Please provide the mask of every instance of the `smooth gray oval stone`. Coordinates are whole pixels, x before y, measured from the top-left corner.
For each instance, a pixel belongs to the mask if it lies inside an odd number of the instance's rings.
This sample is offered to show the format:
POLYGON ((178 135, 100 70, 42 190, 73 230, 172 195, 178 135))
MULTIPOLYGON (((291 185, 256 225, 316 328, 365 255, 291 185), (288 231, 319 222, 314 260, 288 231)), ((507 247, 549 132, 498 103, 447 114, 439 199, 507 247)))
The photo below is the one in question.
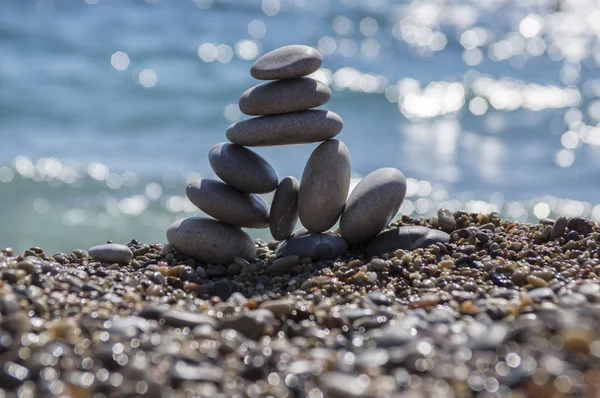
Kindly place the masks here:
POLYGON ((209 179, 202 179, 189 184, 186 188, 186 194, 190 201, 201 210, 207 214, 225 223, 242 227, 253 228, 265 228, 269 225, 268 208, 264 201, 259 196, 246 194, 222 182, 209 179))
POLYGON ((226 224, 213 219, 201 217, 192 217, 179 220, 169 226, 166 233, 168 242, 179 251, 204 263, 221 264, 233 263, 235 256, 249 260, 256 256, 256 248, 254 242, 250 236, 238 227, 226 224))
POLYGON ((324 110, 308 110, 283 114, 263 116, 237 122, 228 127, 226 134, 227 139, 232 143, 244 146, 270 146, 304 144, 323 141, 334 137, 342 130, 343 122, 339 115, 333 112, 324 110))
POLYGON ((318 233, 303 235, 288 239, 280 244, 277 250, 277 255, 281 257, 285 257, 294 255, 300 258, 304 258, 308 257, 314 260, 325 259, 334 259, 344 254, 347 249, 347 243, 340 237, 336 235, 318 233))
POLYGON ((319 145, 310 156, 305 166, 302 177, 298 197, 298 213, 302 224, 309 232, 322 232, 327 230, 335 224, 343 210, 348 195, 351 173, 351 161, 348 149, 344 143, 338 140, 328 140, 319 145))
POLYGON ((323 105, 329 101, 331 97, 331 91, 328 86, 321 82, 311 78, 304 77, 295 79, 282 80, 259 84, 245 91, 239 101, 240 110, 245 114, 250 115, 270 115, 305 110, 323 105))
POLYGON ((308 75, 319 69, 323 60, 322 56, 319 51, 314 48, 303 45, 289 45, 274 50, 258 58, 252 66, 250 71, 252 76, 257 79, 264 80, 289 79, 308 75))
POLYGON ((354 244, 363 242, 375 236, 382 231, 397 213, 405 197, 407 185, 405 177, 402 172, 394 168, 382 168, 372 172, 361 180, 349 196, 340 220, 340 231, 343 238, 349 243, 354 244))
POLYGON ((223 142, 213 146, 209 152, 209 161, 213 170, 218 177, 230 186, 247 193, 264 193, 271 192, 277 188, 278 184, 278 177, 272 166, 262 157, 256 153, 242 146, 223 142))
POLYGON ((111 263, 127 263, 131 261, 134 257, 133 253, 129 247, 125 245, 112 243, 110 244, 106 244, 98 245, 93 247, 88 250, 89 255, 98 260, 111 263))
POLYGON ((439 223, 443 228, 451 231, 455 229, 457 224, 452 212, 445 208, 440 208, 438 211, 438 217, 439 223))
POLYGON ((368 257, 377 256, 400 249, 407 250, 414 250, 418 248, 424 248, 436 243, 449 243, 450 235, 440 230, 436 230, 421 226, 405 226, 389 230, 378 235, 368 244, 366 253, 368 257))
POLYGON ((294 176, 288 176, 281 180, 275 194, 270 208, 269 221, 270 231, 275 240, 282 240, 286 239, 292 234, 298 219, 297 202, 300 183, 294 176))

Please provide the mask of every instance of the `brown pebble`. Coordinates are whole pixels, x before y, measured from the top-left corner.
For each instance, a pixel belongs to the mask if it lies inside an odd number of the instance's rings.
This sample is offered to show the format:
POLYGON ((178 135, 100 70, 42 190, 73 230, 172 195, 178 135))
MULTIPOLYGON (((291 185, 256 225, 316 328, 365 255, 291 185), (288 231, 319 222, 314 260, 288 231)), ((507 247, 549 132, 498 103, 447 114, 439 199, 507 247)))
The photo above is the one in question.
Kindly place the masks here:
POLYGON ((534 288, 546 287, 549 285, 548 284, 545 280, 533 275, 529 275, 527 278, 527 282, 531 284, 534 288))

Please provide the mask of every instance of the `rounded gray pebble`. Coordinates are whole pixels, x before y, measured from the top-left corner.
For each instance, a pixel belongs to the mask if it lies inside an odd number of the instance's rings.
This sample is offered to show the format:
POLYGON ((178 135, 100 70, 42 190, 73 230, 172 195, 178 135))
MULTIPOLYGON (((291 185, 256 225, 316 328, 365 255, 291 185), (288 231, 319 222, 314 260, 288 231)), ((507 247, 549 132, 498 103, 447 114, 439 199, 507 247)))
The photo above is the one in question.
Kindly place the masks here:
POLYGON ((345 144, 338 140, 328 140, 321 144, 313 151, 304 168, 298 195, 298 212, 301 223, 309 232, 322 232, 327 230, 335 224, 344 208, 348 195, 351 173, 351 163, 350 154, 345 144))
POLYGON ((269 224, 271 233, 274 239, 281 240, 287 239, 293 232, 298 219, 298 194, 300 183, 294 176, 288 176, 281 180, 272 200, 269 217, 269 224))
POLYGON ((267 269, 269 273, 275 275, 284 275, 294 266, 299 263, 299 257, 296 255, 290 255, 279 259, 273 262, 271 266, 267 269))
POLYGON ((382 233, 373 239, 367 246, 367 256, 377 256, 400 249, 407 250, 414 250, 418 248, 424 248, 436 243, 449 243, 450 235, 442 231, 436 230, 421 226, 405 226, 400 228, 392 229, 382 233))
POLYGON ((222 142, 213 146, 209 152, 209 161, 213 170, 218 177, 230 186, 246 193, 264 193, 271 192, 277 188, 278 184, 278 177, 274 169, 264 158, 252 151, 239 145, 222 142))
POLYGON ((207 214, 225 223, 241 227, 254 228, 266 228, 269 224, 268 211, 268 207, 260 197, 252 194, 246 194, 226 184, 219 181, 208 179, 203 179, 192 183, 187 186, 186 191, 187 197, 194 205, 207 214))
POLYGON ((560 237, 564 234, 567 224, 567 218, 564 216, 560 216, 555 220, 550 236, 551 241, 560 237))
POLYGON ((274 50, 265 54, 256 60, 250 70, 252 77, 262 80, 290 79, 305 76, 319 69, 323 60, 322 56, 319 51, 314 48, 303 45, 289 45, 274 50))
POLYGON ((343 122, 340 116, 333 112, 325 110, 308 110, 283 114, 263 116, 237 122, 228 127, 226 134, 227 139, 232 143, 245 146, 272 146, 302 144, 318 142, 333 138, 342 130, 343 122))
POLYGON ((312 260, 327 259, 334 259, 344 254, 347 249, 347 243, 340 237, 336 235, 316 233, 317 234, 310 234, 288 239, 280 244, 277 250, 277 255, 283 257, 295 255, 299 258, 311 258, 312 260))
POLYGON ((89 249, 88 254, 95 259, 106 262, 113 263, 122 263, 122 264, 130 262, 134 257, 133 253, 128 246, 120 244, 110 243, 112 244, 104 244, 95 246, 89 249))
POLYGON ((250 115, 269 115, 285 113, 305 110, 323 105, 329 101, 331 97, 331 91, 328 86, 321 82, 311 78, 303 77, 303 78, 283 80, 260 84, 249 89, 244 92, 239 101, 240 110, 245 114, 250 115))
POLYGON ((192 217, 179 220, 170 225, 167 231, 167 240, 179 251, 198 260, 206 263, 227 264, 233 262, 235 257, 251 260, 256 254, 256 248, 254 242, 250 236, 240 228, 222 223, 212 219, 200 217, 192 217))
POLYGON ((406 192, 406 180, 402 172, 394 168, 382 168, 372 172, 361 180, 349 196, 340 220, 340 231, 343 238, 351 244, 361 243, 375 236, 382 231, 397 213, 404 199, 406 192))
POLYGON ((440 208, 438 211, 438 218, 440 226, 443 228, 447 230, 452 231, 456 228, 456 224, 457 224, 452 212, 445 208, 440 208))

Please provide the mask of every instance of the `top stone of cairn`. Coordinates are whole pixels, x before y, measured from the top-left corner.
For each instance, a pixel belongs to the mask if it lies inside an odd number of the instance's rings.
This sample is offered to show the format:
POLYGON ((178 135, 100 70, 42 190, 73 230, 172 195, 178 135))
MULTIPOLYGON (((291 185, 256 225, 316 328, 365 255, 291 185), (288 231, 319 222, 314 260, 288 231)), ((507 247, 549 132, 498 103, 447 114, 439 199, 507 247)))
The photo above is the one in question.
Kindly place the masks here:
POLYGON ((303 45, 288 45, 274 50, 260 57, 251 67, 251 75, 255 78, 261 80, 291 79, 306 76, 318 70, 322 63, 322 55, 315 49, 311 47, 303 45))

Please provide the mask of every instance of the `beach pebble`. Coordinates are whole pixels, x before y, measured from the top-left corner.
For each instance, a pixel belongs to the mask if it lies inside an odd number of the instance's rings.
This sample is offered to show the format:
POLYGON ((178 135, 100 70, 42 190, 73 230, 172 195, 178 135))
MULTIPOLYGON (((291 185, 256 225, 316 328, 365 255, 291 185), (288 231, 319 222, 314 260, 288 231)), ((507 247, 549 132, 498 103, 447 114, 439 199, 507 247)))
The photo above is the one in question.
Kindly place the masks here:
POLYGON ((283 298, 283 299, 264 301, 259 307, 270 311, 276 316, 289 316, 292 312, 294 308, 294 303, 293 299, 283 298))
POLYGON ((343 122, 339 115, 333 112, 324 110, 307 110, 282 114, 265 116, 239 121, 229 126, 226 132, 227 139, 232 143, 245 146, 270 146, 304 144, 318 142, 333 138, 342 130, 343 122))
POLYGON ((551 240, 555 240, 563 235, 567 226, 567 219, 565 216, 561 216, 556 219, 551 231, 550 238, 551 240))
POLYGON ((324 259, 334 259, 344 254, 347 249, 347 243, 337 235, 317 233, 313 234, 302 235, 295 238, 290 238, 282 242, 277 249, 277 255, 283 257, 295 255, 299 258, 312 258, 313 260, 324 259))
POLYGON ((296 255, 290 255, 279 259, 273 262, 271 266, 267 269, 269 273, 275 275, 283 275, 287 273, 294 266, 299 263, 299 257, 296 255))
POLYGON ((438 211, 438 218, 440 226, 445 229, 451 231, 453 231, 456 227, 456 221, 454 217, 452 212, 445 208, 440 208, 438 211))
POLYGON ((223 142, 213 146, 209 152, 209 161, 212 168, 216 175, 227 184, 237 189, 247 193, 265 193, 270 192, 276 189, 278 185, 278 177, 272 166, 262 157, 256 153, 242 146, 223 142))
POLYGON ((320 106, 328 102, 331 97, 331 91, 328 86, 321 82, 311 78, 304 77, 296 79, 282 80, 260 84, 245 91, 240 99, 239 104, 240 109, 244 114, 251 115, 269 115, 300 111, 320 106))
POLYGON ((327 230, 335 224, 344 208, 349 189, 351 173, 351 165, 350 154, 345 144, 338 140, 328 140, 319 145, 312 153, 305 166, 300 185, 298 197, 298 212, 301 223, 309 232, 322 232, 327 230))
POLYGON ((335 398, 359 398, 367 396, 368 384, 361 382, 360 378, 350 374, 330 371, 325 373, 320 376, 320 384, 326 393, 324 396, 335 398))
POLYGON ((252 66, 250 71, 252 76, 256 79, 263 80, 287 79, 300 77, 308 75, 319 69, 323 60, 322 56, 319 51, 314 48, 303 45, 288 45, 269 52, 258 58, 252 66))
POLYGON ((237 282, 230 280, 224 279, 216 282, 209 286, 208 290, 208 294, 212 297, 212 296, 216 296, 222 299, 222 300, 226 300, 230 297, 235 293, 241 290, 240 286, 237 282))
POLYGON ((384 232, 374 238, 367 246, 367 256, 376 256, 399 249, 408 250, 414 250, 418 248, 424 248, 436 243, 449 243, 450 235, 442 231, 436 230, 421 226, 405 226, 384 232))
POLYGON ((233 262, 235 257, 250 259, 256 255, 256 248, 254 242, 250 236, 240 228, 222 223, 212 219, 200 217, 191 217, 179 220, 170 225, 167 231, 167 240, 179 251, 200 261, 207 263, 229 264, 233 262))
POLYGON ((162 314, 162 318, 163 318, 166 324, 175 327, 188 327, 192 328, 196 326, 205 324, 210 325, 214 328, 217 324, 217 321, 211 316, 202 313, 170 309, 162 314))
POLYGON ((244 312, 222 320, 220 324, 220 329, 233 329, 241 333, 247 337, 254 340, 258 340, 260 336, 264 333, 266 328, 275 320, 273 313, 266 309, 263 308, 244 312))
POLYGON ((120 263, 124 264, 130 262, 134 257, 133 253, 129 247, 125 245, 119 244, 112 243, 108 244, 104 244, 95 246, 89 249, 88 254, 93 258, 100 261, 111 263, 120 263))
POLYGON ((186 193, 188 198, 194 205, 207 214, 225 223, 242 227, 253 228, 265 228, 269 225, 268 212, 268 207, 260 197, 252 194, 248 195, 222 182, 209 179, 201 179, 201 180, 191 183, 186 188, 186 193))
POLYGON ((402 172, 394 168, 381 168, 369 174, 360 181, 349 196, 340 220, 340 231, 343 238, 351 244, 361 243, 375 236, 382 231, 397 213, 404 199, 406 191, 406 180, 402 172))
POLYGON ((271 233, 274 239, 283 240, 289 237, 293 231, 298 219, 297 203, 298 199, 298 194, 300 183, 294 176, 289 176, 282 179, 275 192, 270 209, 269 220, 269 225, 271 233))
POLYGON ((567 224, 567 228, 578 233, 582 235, 586 235, 591 233, 593 229, 591 222, 584 218, 580 217, 573 217, 568 220, 567 224))

